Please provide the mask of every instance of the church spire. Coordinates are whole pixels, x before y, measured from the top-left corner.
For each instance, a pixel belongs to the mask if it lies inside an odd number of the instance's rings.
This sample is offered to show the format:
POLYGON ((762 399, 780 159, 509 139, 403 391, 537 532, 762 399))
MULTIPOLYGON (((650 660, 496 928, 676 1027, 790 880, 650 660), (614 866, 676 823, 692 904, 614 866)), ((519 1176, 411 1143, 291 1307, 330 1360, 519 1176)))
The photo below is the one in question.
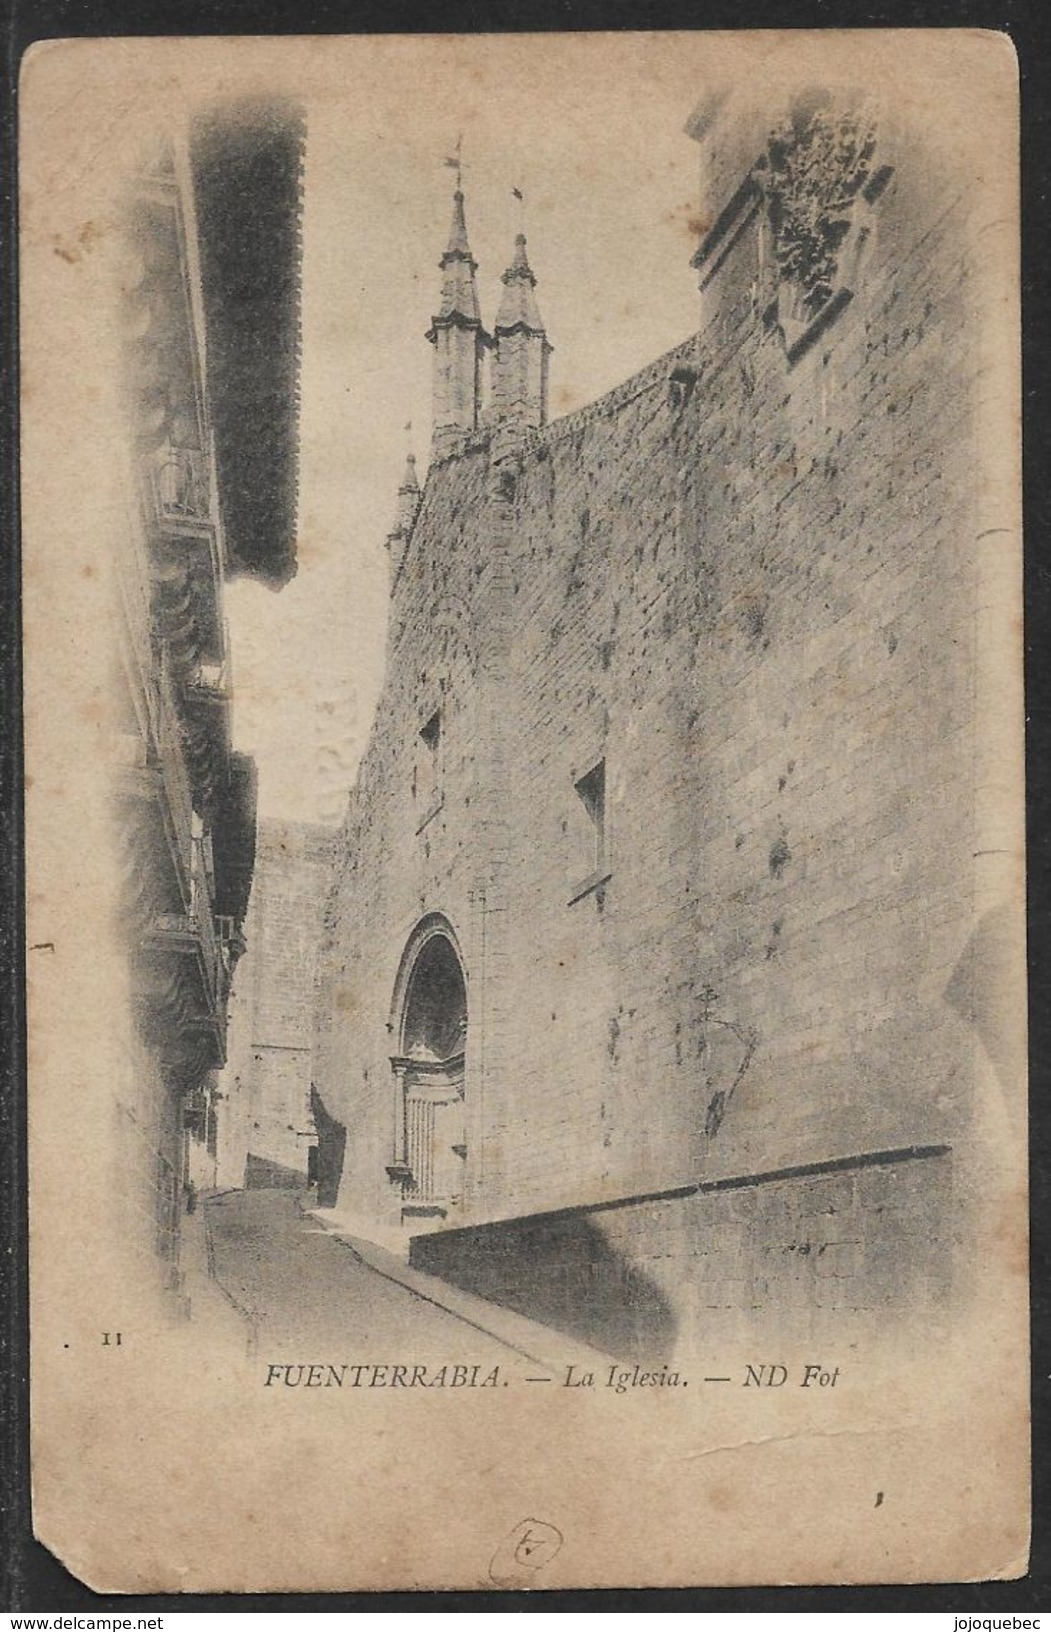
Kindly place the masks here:
POLYGON ((397 529, 407 534, 413 526, 420 503, 421 495, 416 469, 415 454, 410 451, 407 455, 405 471, 398 492, 398 505, 396 521, 397 529))
POLYGON ((415 455, 409 450, 404 475, 398 489, 397 506, 394 526, 387 538, 387 547, 396 573, 414 527, 421 500, 421 493, 416 470, 415 455))
POLYGON ((478 267, 471 253, 466 228, 463 191, 456 186, 448 244, 439 264, 443 275, 439 310, 426 336, 435 348, 433 383, 434 423, 434 449, 438 456, 454 447, 458 438, 478 427, 481 405, 482 357, 490 339, 482 327, 475 275, 478 267))
POLYGON ((523 426, 539 427, 547 422, 548 360, 551 351, 535 295, 536 279, 529 264, 524 233, 518 232, 512 261, 502 276, 504 290, 494 328, 495 354, 492 367, 493 408, 498 419, 514 418, 523 426))
POLYGON ((448 245, 442 262, 443 266, 455 256, 470 262, 474 268, 467 236, 464 208, 464 195, 459 185, 454 193, 454 205, 448 245))

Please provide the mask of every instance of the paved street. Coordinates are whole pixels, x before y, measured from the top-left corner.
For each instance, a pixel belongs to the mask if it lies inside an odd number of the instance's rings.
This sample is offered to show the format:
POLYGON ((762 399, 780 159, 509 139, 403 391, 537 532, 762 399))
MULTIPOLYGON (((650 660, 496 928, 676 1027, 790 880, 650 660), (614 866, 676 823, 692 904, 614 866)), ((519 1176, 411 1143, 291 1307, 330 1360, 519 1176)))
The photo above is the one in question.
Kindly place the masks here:
POLYGON ((215 1277, 223 1289, 255 1322, 259 1342, 268 1355, 311 1360, 407 1361, 423 1365, 512 1363, 521 1356, 501 1342, 364 1264, 348 1244, 300 1211, 294 1192, 261 1189, 220 1194, 204 1201, 213 1247, 215 1277))

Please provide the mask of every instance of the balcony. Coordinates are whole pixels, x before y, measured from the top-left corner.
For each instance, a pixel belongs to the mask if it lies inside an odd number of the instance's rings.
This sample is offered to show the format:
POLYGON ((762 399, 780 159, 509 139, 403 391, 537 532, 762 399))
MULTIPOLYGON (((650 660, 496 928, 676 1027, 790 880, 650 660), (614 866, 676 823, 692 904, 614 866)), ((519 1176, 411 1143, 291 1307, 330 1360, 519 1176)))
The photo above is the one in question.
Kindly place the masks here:
MULTIPOLYGON (((143 732, 124 732, 115 745, 115 788, 133 823, 128 839, 139 859, 138 866, 153 875, 166 851, 176 883, 177 894, 188 905, 191 899, 194 819, 190 784, 169 664, 164 657, 154 664, 144 690, 145 719, 143 732)), ((163 893, 170 899, 171 885, 166 878, 163 893)))
POLYGON ((189 700, 202 703, 223 704, 230 701, 231 691, 229 665, 227 660, 215 663, 203 662, 199 663, 186 684, 186 692, 189 700))
MULTIPOLYGON (((148 505, 152 512, 150 528, 153 554, 163 574, 174 565, 190 571, 189 583, 198 599, 214 600, 224 577, 225 549, 217 505, 214 460, 211 451, 165 444, 150 457, 147 466, 148 505)), ((221 624, 204 634, 208 649, 220 650, 222 640, 221 624)), ((211 620, 205 616, 202 633, 211 620)))
POLYGON ((207 536, 215 527, 215 516, 211 498, 213 487, 209 460, 201 450, 167 445, 160 449, 153 470, 154 499, 157 517, 163 531, 182 537, 188 532, 199 536, 207 536))
POLYGON ((193 844, 193 809, 190 783, 185 761, 185 752, 176 701, 170 657, 166 648, 154 670, 155 685, 149 696, 151 743, 151 760, 162 787, 166 826, 180 879, 184 899, 189 899, 193 844))
POLYGON ((147 950, 190 961, 194 965, 197 979, 197 993, 203 1007, 213 1010, 218 996, 220 966, 218 945, 211 919, 205 915, 161 913, 153 917, 145 938, 147 950))
POLYGON ((182 1034, 205 1033, 211 1042, 210 1064, 217 1067, 225 1063, 226 1035, 226 998, 228 963, 227 951, 218 940, 211 914, 201 911, 195 914, 162 913, 155 915, 143 940, 144 954, 155 965, 175 967, 176 983, 166 987, 158 982, 152 983, 158 991, 176 994, 168 1005, 171 1009, 171 1028, 182 1034))

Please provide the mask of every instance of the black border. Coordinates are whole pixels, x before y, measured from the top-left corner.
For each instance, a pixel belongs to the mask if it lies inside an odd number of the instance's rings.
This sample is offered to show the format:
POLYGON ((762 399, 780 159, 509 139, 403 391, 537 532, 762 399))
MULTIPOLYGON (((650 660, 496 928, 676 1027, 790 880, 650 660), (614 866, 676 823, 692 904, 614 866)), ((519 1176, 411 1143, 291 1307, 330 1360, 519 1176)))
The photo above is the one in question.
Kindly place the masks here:
POLYGON ((1051 369, 1051 245, 1048 240, 1051 8, 1044 0, 885 0, 878 6, 855 0, 710 0, 703 7, 681 0, 448 0, 440 6, 413 0, 172 0, 9 0, 4 9, 0 129, 0 243, 17 242, 16 141, 18 69, 27 48, 37 40, 114 35, 138 36, 671 29, 951 27, 990 28, 1008 33, 1019 55, 1022 85, 1023 181, 1023 356, 1026 555, 1026 636, 1032 1148, 1031 1160, 1034 1459, 1034 1535, 1030 1573, 1021 1581, 959 1585, 587 1591, 128 1596, 96 1594, 73 1577, 31 1534, 28 1461, 25 1115, 20 614, 18 549, 17 266, 14 252, 3 255, 0 452, 0 836, 0 1034, 5 1040, 0 1059, 0 1310, 0 1509, 5 1537, 0 1554, 0 1609, 45 1612, 244 1610, 432 1611, 938 1611, 971 1614, 1029 1612, 1051 1606, 1051 1473, 1046 1452, 1051 1374, 1051 1289, 1047 1219, 1051 1213, 1051 1128, 1048 1117, 1051 1004, 1045 997, 1051 855, 1051 679, 1048 662, 1051 558, 1048 547, 1048 374, 1051 369))

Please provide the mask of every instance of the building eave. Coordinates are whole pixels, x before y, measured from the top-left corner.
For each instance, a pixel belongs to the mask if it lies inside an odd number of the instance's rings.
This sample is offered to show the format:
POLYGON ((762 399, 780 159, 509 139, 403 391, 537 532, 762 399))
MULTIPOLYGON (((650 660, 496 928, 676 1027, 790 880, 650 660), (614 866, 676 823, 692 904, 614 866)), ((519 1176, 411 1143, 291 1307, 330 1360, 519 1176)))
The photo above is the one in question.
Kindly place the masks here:
POLYGON ((302 168, 305 127, 299 106, 282 100, 258 99, 206 110, 195 122, 190 143, 207 333, 207 373, 229 574, 249 576, 278 589, 296 572, 300 356, 302 168))

